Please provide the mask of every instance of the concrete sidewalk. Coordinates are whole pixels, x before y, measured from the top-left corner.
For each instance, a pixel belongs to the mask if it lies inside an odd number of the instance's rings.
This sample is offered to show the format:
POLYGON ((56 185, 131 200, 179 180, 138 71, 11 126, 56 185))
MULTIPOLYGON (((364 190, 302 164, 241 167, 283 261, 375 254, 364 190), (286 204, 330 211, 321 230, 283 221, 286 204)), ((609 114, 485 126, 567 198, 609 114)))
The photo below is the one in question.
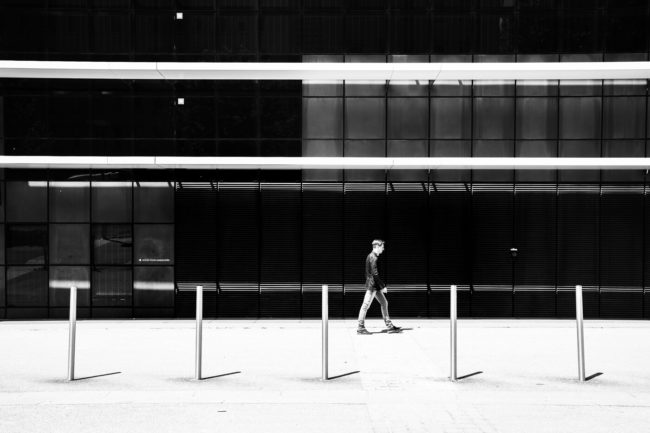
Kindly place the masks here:
MULTIPOLYGON (((458 327, 458 375, 484 372, 455 383, 449 382, 449 326, 447 320, 395 320, 408 329, 400 334, 355 335, 356 321, 330 321, 330 377, 341 376, 321 383, 321 321, 204 321, 204 377, 219 376, 200 381, 194 381, 194 321, 79 321, 77 327, 77 378, 105 375, 66 383, 68 322, 0 322, 0 433, 27 432, 267 432, 604 432, 646 432, 650 418, 650 322, 626 321, 585 321, 586 374, 605 373, 586 383, 577 382, 576 322, 555 320, 460 320, 458 327)), ((368 320, 369 330, 382 328, 380 320, 368 320)))

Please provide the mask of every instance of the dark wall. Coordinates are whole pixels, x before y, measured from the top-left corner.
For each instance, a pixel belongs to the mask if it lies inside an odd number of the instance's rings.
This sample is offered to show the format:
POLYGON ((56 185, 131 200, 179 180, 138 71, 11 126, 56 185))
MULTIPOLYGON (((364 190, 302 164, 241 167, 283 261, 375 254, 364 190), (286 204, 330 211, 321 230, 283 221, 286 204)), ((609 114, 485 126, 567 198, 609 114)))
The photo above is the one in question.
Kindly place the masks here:
POLYGON ((11 59, 89 60, 193 60, 204 61, 249 59, 272 60, 279 55, 364 53, 379 54, 495 54, 648 52, 648 3, 643 0, 616 1, 612 0, 407 0, 178 0, 155 1, 137 0, 4 0, 0 5, 0 58, 11 59), (183 19, 176 19, 176 12, 183 12, 183 19))

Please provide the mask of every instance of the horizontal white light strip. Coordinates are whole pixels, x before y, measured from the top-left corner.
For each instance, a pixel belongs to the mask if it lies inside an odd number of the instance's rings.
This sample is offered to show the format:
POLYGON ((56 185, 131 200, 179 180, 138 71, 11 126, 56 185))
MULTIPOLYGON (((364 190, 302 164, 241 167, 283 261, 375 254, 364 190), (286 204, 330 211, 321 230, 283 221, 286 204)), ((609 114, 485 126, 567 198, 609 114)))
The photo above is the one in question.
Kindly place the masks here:
POLYGON ((567 170, 586 169, 620 169, 625 170, 650 169, 650 158, 508 158, 490 157, 396 158, 348 157, 178 157, 156 156, 127 157, 75 156, 16 156, 0 155, 0 167, 8 168, 97 169, 251 169, 274 170, 329 169, 372 169, 376 170, 407 169, 426 169, 435 170, 460 169, 510 170, 551 169, 567 170))
POLYGON ((544 62, 522 63, 281 63, 259 62, 110 62, 39 61, 0 61, 0 78, 55 78, 80 79, 217 80, 398 80, 492 80, 643 79, 650 79, 650 62, 544 62))

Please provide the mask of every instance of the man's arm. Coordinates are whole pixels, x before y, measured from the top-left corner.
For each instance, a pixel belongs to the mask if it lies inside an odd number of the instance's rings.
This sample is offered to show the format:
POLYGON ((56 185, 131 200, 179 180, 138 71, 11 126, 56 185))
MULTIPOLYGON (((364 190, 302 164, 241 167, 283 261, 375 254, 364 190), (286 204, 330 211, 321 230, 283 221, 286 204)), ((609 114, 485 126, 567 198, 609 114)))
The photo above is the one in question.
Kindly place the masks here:
POLYGON ((371 258, 371 273, 373 277, 376 287, 383 290, 386 286, 384 282, 381 279, 378 272, 377 265, 377 259, 378 258, 373 255, 371 258))

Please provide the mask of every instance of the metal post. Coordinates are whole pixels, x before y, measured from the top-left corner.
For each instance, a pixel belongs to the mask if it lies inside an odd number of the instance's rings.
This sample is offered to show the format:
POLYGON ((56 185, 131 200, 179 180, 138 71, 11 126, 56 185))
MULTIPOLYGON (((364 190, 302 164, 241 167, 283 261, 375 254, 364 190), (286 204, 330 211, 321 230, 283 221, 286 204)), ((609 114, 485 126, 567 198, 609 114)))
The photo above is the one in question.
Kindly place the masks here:
POLYGON ((450 381, 457 381, 457 285, 451 285, 450 296, 450 337, 451 341, 450 356, 450 381))
POLYGON ((68 362, 68 376, 67 380, 70 381, 74 380, 75 354, 76 328, 77 295, 77 287, 73 286, 70 289, 69 320, 69 339, 68 362))
POLYGON ((196 332, 195 355, 195 380, 201 380, 202 356, 202 324, 203 302, 203 286, 197 286, 196 291, 196 332))
POLYGON ((324 381, 328 380, 328 285, 322 285, 322 380, 324 381))
POLYGON ((584 346, 583 317, 583 310, 582 287, 581 285, 576 285, 576 314, 577 330, 578 352, 578 364, 579 380, 583 383, 585 380, 585 369, 584 346))

